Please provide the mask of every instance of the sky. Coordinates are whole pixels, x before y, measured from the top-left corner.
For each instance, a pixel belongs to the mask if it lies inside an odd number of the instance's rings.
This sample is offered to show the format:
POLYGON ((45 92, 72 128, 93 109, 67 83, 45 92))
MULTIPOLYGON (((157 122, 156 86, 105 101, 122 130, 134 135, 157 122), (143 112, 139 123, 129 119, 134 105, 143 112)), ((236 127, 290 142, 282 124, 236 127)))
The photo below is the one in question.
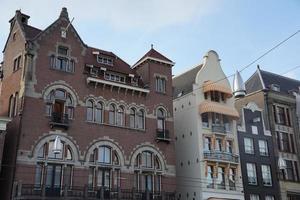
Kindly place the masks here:
MULTIPOLYGON (((31 16, 29 24, 39 28, 44 29, 57 19, 62 7, 67 7, 70 18, 74 18, 73 24, 80 36, 87 45, 114 52, 131 66, 148 51, 153 43, 155 49, 175 62, 173 69, 173 75, 177 75, 193 67, 202 62, 203 57, 207 51, 214 50, 218 53, 221 60, 221 65, 226 75, 230 75, 244 67, 273 47, 300 29, 300 0, 216 0, 92 0, 0 0, 0 47, 3 48, 9 32, 9 19, 14 16, 15 10, 20 9, 24 13, 31 16)), ((261 69, 288 76, 292 78, 300 79, 300 67, 294 70, 284 74, 288 70, 300 65, 300 32, 282 45, 242 72, 242 76, 246 81, 259 65, 261 69)))

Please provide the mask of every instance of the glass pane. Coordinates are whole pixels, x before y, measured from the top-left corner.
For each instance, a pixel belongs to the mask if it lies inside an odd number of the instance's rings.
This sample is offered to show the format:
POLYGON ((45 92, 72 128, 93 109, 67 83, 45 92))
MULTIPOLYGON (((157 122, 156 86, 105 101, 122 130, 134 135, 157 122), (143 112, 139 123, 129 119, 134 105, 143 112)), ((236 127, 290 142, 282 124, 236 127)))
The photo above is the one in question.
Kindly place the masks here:
POLYGON ((53 166, 52 165, 48 165, 47 168, 46 182, 46 186, 50 187, 51 185, 52 187, 53 172, 53 166))
POLYGON ((54 183, 55 188, 56 187, 60 187, 61 183, 61 177, 62 167, 57 165, 56 167, 55 165, 55 178, 54 181, 55 179, 54 183))
POLYGON ((90 167, 89 169, 88 182, 88 187, 91 188, 94 186, 94 168, 90 167))
POLYGON ((42 180, 42 168, 43 170, 42 164, 38 164, 36 165, 35 180, 35 187, 40 187, 42 180))
POLYGON ((71 186, 71 177, 72 173, 71 175, 72 171, 72 167, 70 166, 66 166, 64 169, 64 185, 69 186, 67 187, 71 186))

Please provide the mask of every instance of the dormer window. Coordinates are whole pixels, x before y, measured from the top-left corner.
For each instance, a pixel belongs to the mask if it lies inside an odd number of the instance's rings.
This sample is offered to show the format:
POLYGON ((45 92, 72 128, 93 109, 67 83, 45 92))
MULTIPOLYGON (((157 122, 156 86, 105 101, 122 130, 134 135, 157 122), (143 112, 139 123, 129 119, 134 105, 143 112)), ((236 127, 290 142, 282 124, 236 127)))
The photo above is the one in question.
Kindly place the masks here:
POLYGON ((105 72, 105 74, 104 78, 107 80, 118 82, 125 83, 125 76, 122 76, 122 75, 109 72, 105 72))
POLYGON ((97 58, 97 62, 103 64, 113 66, 113 59, 111 58, 106 57, 102 55, 98 55, 97 58))
POLYGON ((271 90, 275 91, 280 92, 280 85, 276 84, 271 84, 271 90))

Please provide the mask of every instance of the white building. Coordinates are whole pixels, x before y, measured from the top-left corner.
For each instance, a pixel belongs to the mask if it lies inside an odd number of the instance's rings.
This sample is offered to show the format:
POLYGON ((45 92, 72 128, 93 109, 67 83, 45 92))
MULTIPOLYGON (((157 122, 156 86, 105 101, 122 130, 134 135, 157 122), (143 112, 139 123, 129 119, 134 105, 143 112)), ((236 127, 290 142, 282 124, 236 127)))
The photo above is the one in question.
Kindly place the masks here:
POLYGON ((174 96, 173 105, 174 111, 176 142, 175 146, 176 150, 177 192, 177 199, 188 199, 192 200, 197 199, 206 200, 219 199, 244 199, 238 150, 236 120, 239 116, 234 107, 234 100, 229 82, 221 68, 218 54, 214 51, 210 51, 204 56, 203 63, 184 73, 173 78, 174 96))

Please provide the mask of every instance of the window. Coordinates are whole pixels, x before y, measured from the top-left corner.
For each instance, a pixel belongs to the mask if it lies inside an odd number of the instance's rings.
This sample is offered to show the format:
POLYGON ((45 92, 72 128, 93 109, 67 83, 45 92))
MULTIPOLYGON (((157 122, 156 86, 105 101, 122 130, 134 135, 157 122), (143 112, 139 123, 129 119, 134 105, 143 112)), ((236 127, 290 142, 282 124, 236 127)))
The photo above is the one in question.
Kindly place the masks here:
POLYGON ((222 115, 223 117, 223 121, 224 127, 226 132, 230 132, 231 128, 229 119, 227 115, 222 115))
POLYGON ((234 190, 236 189, 235 185, 236 171, 234 168, 230 168, 229 171, 228 177, 229 181, 229 188, 230 190, 234 190))
POLYGON ((111 164, 111 148, 106 146, 100 146, 99 149, 98 162, 106 164, 111 164))
POLYGON ((213 166, 208 165, 207 168, 207 188, 214 188, 214 179, 213 166))
POLYGON ((260 199, 259 195, 254 194, 250 194, 250 200, 260 200, 260 199))
POLYGON ((233 149, 232 144, 233 146, 232 141, 228 140, 226 142, 226 152, 232 154, 233 153, 233 149))
POLYGON ((246 164, 247 168, 248 184, 253 185, 257 185, 257 179, 256 172, 256 168, 255 164, 251 163, 248 163, 246 164))
POLYGON ((277 141, 279 150, 285 152, 292 152, 290 147, 291 145, 289 139, 289 134, 284 132, 277 132, 277 141))
POLYGON ((115 116, 116 118, 116 108, 114 104, 110 104, 109 109, 109 124, 114 125, 116 121, 115 116))
POLYGON ((14 60, 13 72, 17 71, 20 67, 21 65, 21 55, 16 58, 14 60))
POLYGON ((15 105, 15 98, 12 94, 9 99, 9 104, 8 113, 8 117, 14 117, 15 105))
POLYGON ((285 160, 286 164, 285 175, 285 180, 287 180, 294 181, 295 179, 294 169, 293 165, 293 161, 289 160, 285 160))
POLYGON ((164 131, 165 129, 165 113, 163 109, 161 108, 160 107, 157 111, 157 129, 161 131, 164 131))
POLYGON ((258 130, 257 126, 251 126, 252 131, 252 135, 253 134, 257 135, 258 134, 258 130))
POLYGON ((103 64, 113 66, 113 59, 111 58, 106 57, 102 55, 98 55, 97 58, 97 62, 103 64))
POLYGON ((152 153, 148 151, 144 151, 143 153, 142 151, 142 167, 151 168, 153 167, 152 160, 152 153))
POLYGON ((69 49, 66 47, 62 46, 58 46, 57 51, 57 55, 51 55, 50 58, 50 66, 53 70, 54 69, 66 72, 74 72, 75 70, 75 60, 71 59, 69 55, 69 49))
POLYGON ((269 165, 261 165, 262 177, 263 181, 263 185, 266 186, 272 186, 272 180, 271 169, 269 165))
POLYGON ((222 150, 222 139, 218 138, 215 140, 215 151, 221 152, 222 150))
POLYGON ((281 125, 291 126, 290 115, 289 108, 281 106, 273 105, 273 109, 275 121, 278 124, 283 124, 281 125))
POLYGON ((209 126, 209 118, 208 113, 203 113, 201 114, 202 118, 202 127, 208 128, 209 126))
POLYGON ((156 91, 161 93, 165 93, 166 91, 166 79, 161 77, 156 77, 156 91))
POLYGON ((254 150, 253 139, 251 138, 246 138, 245 136, 244 141, 244 147, 245 153, 250 154, 254 154, 254 150))
POLYGON ((144 111, 143 110, 139 110, 137 113, 137 128, 142 129, 146 128, 145 127, 145 122, 144 124, 145 116, 144 111))
POLYGON ((225 189, 225 168, 223 167, 218 167, 218 174, 216 182, 217 184, 218 189, 225 189))
POLYGON ((39 162, 36 166, 35 179, 35 187, 41 187, 42 183, 42 177, 43 169, 43 165, 40 163, 39 162))
POLYGON ((265 198, 265 200, 275 200, 275 197, 271 195, 267 195, 265 198))
POLYGON ((100 123, 102 123, 103 119, 103 106, 101 102, 97 102, 95 109, 95 122, 100 123))
POLYGON ((267 141, 263 140, 259 140, 259 151, 261 156, 268 156, 269 155, 268 152, 268 146, 267 141))
POLYGON ((212 118, 212 124, 215 125, 221 125, 221 114, 217 113, 213 113, 212 118))
POLYGON ((204 142, 204 150, 207 151, 211 151, 211 138, 209 137, 205 137, 204 142))
POLYGON ((135 119, 136 115, 136 110, 133 108, 131 108, 130 111, 129 122, 130 128, 135 128, 135 124, 136 118, 135 119))
POLYGON ((88 100, 87 103, 87 121, 93 121, 93 110, 94 104, 92 100, 88 100))
POLYGON ((117 125, 120 126, 124 126, 125 119, 124 114, 124 107, 123 106, 119 106, 118 110, 117 111, 117 125))
POLYGON ((123 76, 119 74, 109 72, 105 72, 105 76, 103 77, 107 80, 110 80, 111 81, 125 83, 125 76, 123 76))
POLYGON ((220 92, 216 91, 210 91, 211 101, 218 102, 220 102, 220 92))

